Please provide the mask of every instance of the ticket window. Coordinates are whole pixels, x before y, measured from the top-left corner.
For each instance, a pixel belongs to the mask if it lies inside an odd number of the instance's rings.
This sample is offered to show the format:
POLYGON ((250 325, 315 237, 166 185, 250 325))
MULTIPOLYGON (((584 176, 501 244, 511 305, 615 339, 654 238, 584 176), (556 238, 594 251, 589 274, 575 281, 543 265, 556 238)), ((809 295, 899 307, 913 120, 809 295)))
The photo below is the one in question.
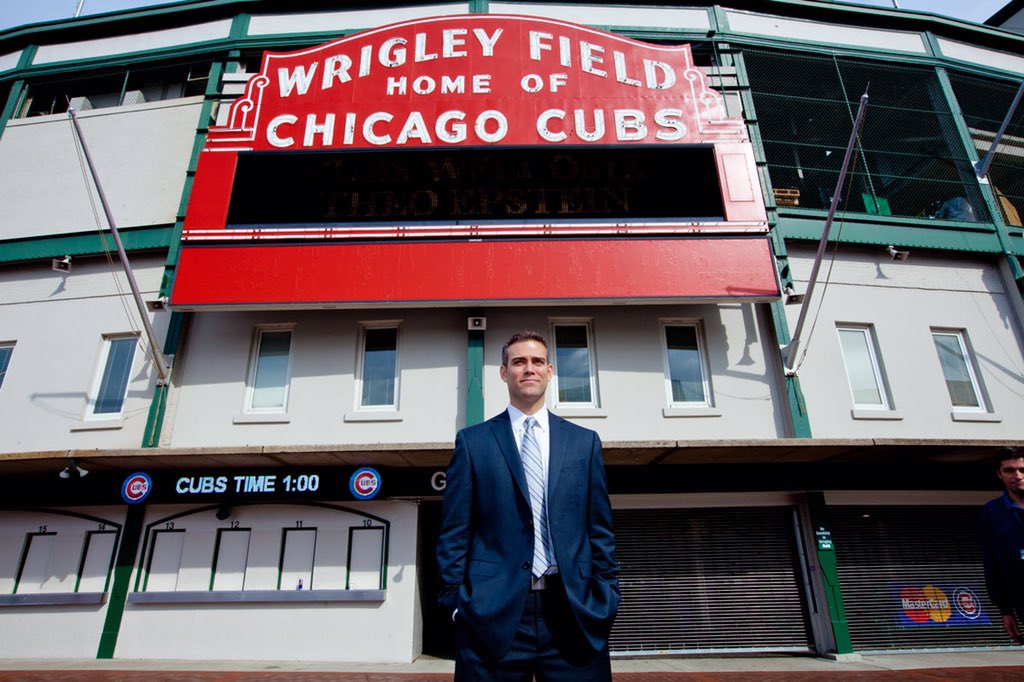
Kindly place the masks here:
POLYGON ((162 530, 154 532, 152 551, 146 578, 145 591, 164 591, 171 592, 177 589, 179 573, 186 536, 185 530, 162 530))
POLYGON ((245 575, 252 532, 248 529, 239 529, 218 529, 217 540, 211 590, 220 591, 240 590, 244 589, 245 575))
MULTIPOLYGON (((160 601, 159 593, 176 593, 170 600, 180 600, 185 594, 208 593, 241 593, 242 599, 259 599, 259 593, 317 591, 321 596, 330 591, 385 590, 388 522, 366 517, 343 508, 261 505, 230 508, 228 516, 217 516, 222 510, 207 508, 152 520, 149 525, 143 569, 135 593, 148 595, 129 599, 135 601, 160 601)), ((208 594, 201 598, 207 601, 218 599, 208 594)))
POLYGON ((281 568, 278 589, 309 589, 312 585, 315 552, 317 532, 315 528, 285 529, 282 550, 281 568))
POLYGON ((0 593, 23 595, 49 595, 102 594, 108 589, 114 553, 118 535, 114 524, 59 515, 55 515, 39 525, 39 517, 7 519, 0 548, 0 593))
POLYGON ((15 592, 20 594, 62 591, 71 591, 61 588, 61 582, 50 566, 54 563, 53 550, 57 540, 57 533, 31 533, 27 535, 25 553, 16 582, 15 592))
POLYGON ((349 537, 349 555, 348 564, 349 568, 346 589, 380 589, 384 557, 384 527, 357 527, 350 529, 349 537))
POLYGON ((83 560, 76 592, 105 592, 109 583, 110 571, 116 543, 116 533, 112 531, 90 531, 86 535, 83 560))

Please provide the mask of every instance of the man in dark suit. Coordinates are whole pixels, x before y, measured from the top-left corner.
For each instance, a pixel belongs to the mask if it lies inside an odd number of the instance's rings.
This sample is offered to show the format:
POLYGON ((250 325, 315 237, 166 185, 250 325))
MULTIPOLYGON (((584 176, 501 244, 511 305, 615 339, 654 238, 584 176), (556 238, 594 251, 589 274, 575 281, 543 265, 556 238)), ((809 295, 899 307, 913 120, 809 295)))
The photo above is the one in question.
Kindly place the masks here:
POLYGON ((987 503, 983 508, 981 514, 980 540, 987 590, 992 601, 999 610, 1004 629, 1016 644, 1024 644, 1018 617, 1024 617, 1024 449, 1006 447, 1000 449, 995 456, 996 472, 1005 489, 1002 496, 987 503))
POLYGON ((554 373, 544 338, 533 332, 519 332, 503 346, 500 373, 508 388, 510 407, 491 420, 459 431, 448 472, 437 553, 441 583, 440 604, 452 614, 456 625, 456 682, 554 680, 602 681, 612 679, 607 640, 620 601, 611 514, 600 440, 597 434, 547 412, 544 393, 554 373))

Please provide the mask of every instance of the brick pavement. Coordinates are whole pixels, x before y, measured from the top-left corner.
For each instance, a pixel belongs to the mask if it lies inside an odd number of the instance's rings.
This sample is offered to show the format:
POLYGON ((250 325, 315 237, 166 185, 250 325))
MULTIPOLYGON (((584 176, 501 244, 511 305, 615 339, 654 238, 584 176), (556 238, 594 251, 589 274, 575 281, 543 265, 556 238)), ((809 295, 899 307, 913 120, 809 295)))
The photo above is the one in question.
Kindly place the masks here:
MULTIPOLYGON (((430 673, 328 672, 289 671, 269 672, 150 670, 141 671, 115 670, 34 670, 30 671, 0 671, 0 682, 418 682, 451 681, 451 675, 430 673)), ((994 666, 990 667, 932 668, 907 670, 835 671, 709 672, 624 672, 615 674, 614 682, 953 682, 1024 682, 1024 666, 994 666)))

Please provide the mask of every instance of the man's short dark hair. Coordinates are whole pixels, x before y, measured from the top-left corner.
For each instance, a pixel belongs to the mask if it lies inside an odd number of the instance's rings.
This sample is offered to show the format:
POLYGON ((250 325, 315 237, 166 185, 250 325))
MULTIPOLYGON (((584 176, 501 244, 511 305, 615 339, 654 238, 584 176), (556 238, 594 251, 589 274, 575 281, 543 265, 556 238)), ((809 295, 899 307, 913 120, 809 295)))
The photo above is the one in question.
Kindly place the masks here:
POLYGON ((1003 462, 1011 459, 1015 459, 1024 457, 1024 449, 1017 447, 1001 447, 993 457, 993 461, 997 469, 1001 469, 1003 462))
POLYGON ((502 366, 506 366, 508 362, 508 348, 512 345, 524 341, 535 341, 541 344, 547 350, 548 346, 543 336, 536 332, 527 330, 523 330, 512 335, 505 343, 502 348, 501 355, 502 366))

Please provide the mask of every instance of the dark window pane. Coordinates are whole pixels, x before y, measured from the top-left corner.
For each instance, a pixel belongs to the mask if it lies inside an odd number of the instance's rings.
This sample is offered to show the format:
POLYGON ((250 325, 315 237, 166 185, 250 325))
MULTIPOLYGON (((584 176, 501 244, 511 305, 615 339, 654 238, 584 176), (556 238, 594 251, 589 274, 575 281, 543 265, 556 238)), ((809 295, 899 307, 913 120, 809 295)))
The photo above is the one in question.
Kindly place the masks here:
POLYGON ((97 393, 94 414, 113 414, 120 413, 123 406, 137 340, 135 337, 110 339, 108 342, 109 346, 104 370, 97 393))
POLYGON ((263 331, 260 336, 259 351, 253 381, 252 408, 284 408, 285 398, 288 379, 288 369, 291 335, 291 331, 263 331))
POLYGON ((700 356, 696 326, 666 326, 665 331, 669 371, 673 402, 706 402, 703 380, 702 361, 700 356))
POLYGON ((397 328, 371 328, 365 330, 362 387, 362 406, 391 406, 395 404, 396 365, 397 355, 397 328))
POLYGON ((587 342, 587 327, 583 325, 560 325, 555 327, 556 347, 556 368, 558 383, 559 402, 592 403, 590 357, 587 342))
POLYGON ((0 387, 2 387, 10 359, 13 353, 13 346, 0 346, 0 387))
POLYGON ((932 334, 939 357, 943 373, 953 406, 958 407, 981 407, 967 363, 967 359, 962 351, 959 337, 954 334, 932 334))

